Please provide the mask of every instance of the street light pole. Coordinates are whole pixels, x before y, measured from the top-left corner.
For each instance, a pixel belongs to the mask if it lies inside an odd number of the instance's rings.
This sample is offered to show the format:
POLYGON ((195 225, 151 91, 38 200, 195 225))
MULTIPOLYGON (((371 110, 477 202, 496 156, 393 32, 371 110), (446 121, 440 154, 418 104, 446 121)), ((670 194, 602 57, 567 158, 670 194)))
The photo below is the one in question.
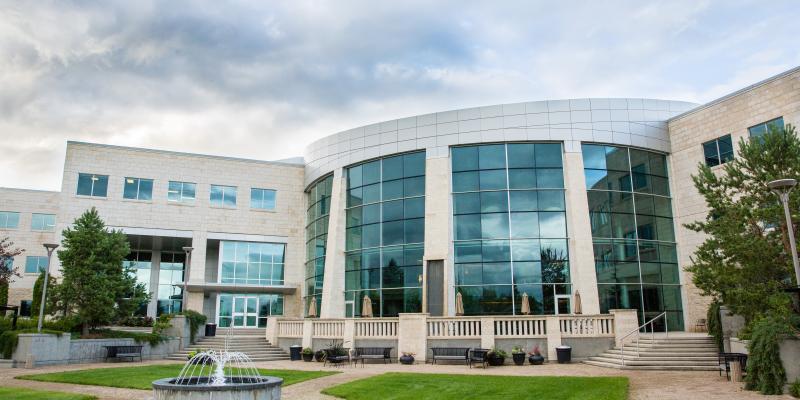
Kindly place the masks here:
POLYGON ((45 273, 43 285, 42 296, 40 305, 39 316, 37 327, 37 333, 41 333, 43 323, 45 306, 46 302, 46 295, 49 277, 49 270, 51 262, 51 258, 53 251, 60 245, 52 243, 44 243, 43 245, 47 251, 47 266, 45 270, 45 273))
POLYGON ((793 226, 790 213, 789 204, 789 194, 793 188, 797 185, 797 181, 794 179, 780 179, 768 183, 768 187, 779 196, 784 209, 785 216, 791 251, 796 280, 796 284, 800 287, 800 261, 798 258, 793 226))
POLYGON ((190 273, 191 263, 191 254, 193 250, 193 247, 187 246, 182 247, 186 254, 186 264, 184 270, 184 279, 182 297, 182 311, 187 311, 188 293, 188 285, 190 273))

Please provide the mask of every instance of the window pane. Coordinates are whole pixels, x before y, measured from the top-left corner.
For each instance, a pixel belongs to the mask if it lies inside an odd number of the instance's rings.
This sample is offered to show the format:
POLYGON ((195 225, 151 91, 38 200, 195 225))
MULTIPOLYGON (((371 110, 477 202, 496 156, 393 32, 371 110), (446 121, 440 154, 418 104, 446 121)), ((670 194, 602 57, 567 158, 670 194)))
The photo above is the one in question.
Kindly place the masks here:
POLYGON ((479 213, 481 206, 480 193, 463 193, 461 194, 454 194, 453 198, 454 204, 454 213, 456 214, 479 213))
POLYGON ((538 214, 534 212, 525 212, 521 213, 511 213, 511 238, 534 238, 539 236, 539 229, 538 214))
POLYGON ((540 188, 564 188, 563 171, 560 169, 536 169, 537 177, 537 186, 540 188))
POLYGON ((135 178, 125 178, 124 183, 123 198, 128 199, 137 199, 138 193, 139 179, 135 178))
POLYGON ((540 237, 547 238, 557 238, 566 237, 566 224, 564 212, 539 212, 539 223, 540 237))
POLYGON ((535 166, 534 159, 534 144, 508 144, 507 148, 508 156, 508 168, 532 168, 535 166))
POLYGON ((474 191, 479 190, 479 177, 478 172, 463 172, 453 173, 453 192, 459 192, 474 191))
POLYGON ((80 173, 78 179, 77 190, 77 194, 79 195, 92 196, 92 175, 88 174, 80 173))
POLYGON ((384 182, 382 184, 382 200, 389 200, 401 198, 403 197, 403 180, 394 180, 396 181, 384 182))
POLYGON ((402 178, 403 176, 403 156, 395 156, 382 159, 382 180, 387 181, 402 178))
POLYGON ((718 153, 717 144, 716 140, 702 144, 704 154, 705 162, 707 166, 715 166, 720 164, 719 154, 718 153))
POLYGON ((480 190, 488 190, 505 189, 507 185, 506 184, 506 174, 505 170, 488 170, 486 171, 480 171, 480 190))
POLYGON ((538 192, 538 204, 539 210, 544 211, 565 211, 564 196, 564 191, 548 190, 543 190, 538 192))
POLYGON ((473 146, 471 147, 455 147, 451 149, 452 155, 452 164, 453 172, 478 170, 478 147, 473 146))
POLYGON ((509 187, 512 189, 531 189, 537 187, 536 174, 536 170, 532 169, 512 169, 508 171, 509 175, 509 187))
POLYGON ((508 192, 504 191, 499 191, 497 192, 484 192, 480 193, 481 207, 480 211, 484 213, 497 212, 504 212, 508 210, 508 192))
POLYGON ((380 161, 374 161, 362 165, 363 183, 365 185, 367 185, 379 182, 381 176, 380 161))
POLYGON ((211 205, 216 206, 223 206, 223 187, 215 185, 211 185, 210 190, 210 199, 211 205))
POLYGON ((424 195, 425 191, 425 176, 420 176, 422 177, 409 178, 403 179, 403 190, 404 196, 408 197, 415 196, 419 196, 424 195))
POLYGON ((140 179, 139 186, 138 200, 152 200, 153 179, 140 179))
POLYGON ((102 197, 107 197, 107 192, 108 176, 104 175, 96 175, 92 178, 96 178, 92 191, 92 196, 102 197))
POLYGON ((482 146, 478 146, 478 152, 479 166, 481 170, 490 169, 494 169, 505 168, 505 145, 484 145, 482 146))
POLYGON ((584 167, 586 169, 598 169, 605 170, 606 168, 605 148, 601 145, 596 145, 582 144, 582 151, 584 167))
POLYGON ((423 218, 425 213, 424 209, 425 203, 424 198, 413 198, 404 200, 404 218, 423 218))
POLYGON ((407 154, 403 156, 404 163, 403 168, 403 176, 406 177, 421 176, 425 174, 426 156, 425 152, 414 152, 416 153, 407 154))
POLYGON ((509 238, 508 219, 508 215, 505 213, 495 213, 493 214, 481 214, 481 226, 482 236, 484 239, 491 238, 509 238))
POLYGON ((403 200, 396 200, 382 203, 383 210, 382 221, 393 221, 403 219, 404 211, 403 200))
POLYGON ((555 143, 537 143, 535 146, 535 154, 536 166, 539 168, 558 168, 562 167, 561 150, 561 144, 555 143))

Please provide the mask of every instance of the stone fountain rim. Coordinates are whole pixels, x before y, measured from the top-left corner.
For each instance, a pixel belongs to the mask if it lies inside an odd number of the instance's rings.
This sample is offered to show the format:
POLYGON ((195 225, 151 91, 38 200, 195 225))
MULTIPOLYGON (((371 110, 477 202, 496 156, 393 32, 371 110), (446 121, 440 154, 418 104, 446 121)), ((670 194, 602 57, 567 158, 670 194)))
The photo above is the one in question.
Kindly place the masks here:
POLYGON ((154 389, 185 391, 237 391, 263 389, 274 387, 280 387, 284 379, 270 376, 259 376, 255 377, 243 376, 238 376, 234 377, 226 376, 226 379, 241 378, 253 378, 262 379, 262 382, 248 383, 240 383, 228 384, 217 386, 205 384, 185 385, 173 383, 178 377, 165 378, 153 381, 152 385, 154 389))

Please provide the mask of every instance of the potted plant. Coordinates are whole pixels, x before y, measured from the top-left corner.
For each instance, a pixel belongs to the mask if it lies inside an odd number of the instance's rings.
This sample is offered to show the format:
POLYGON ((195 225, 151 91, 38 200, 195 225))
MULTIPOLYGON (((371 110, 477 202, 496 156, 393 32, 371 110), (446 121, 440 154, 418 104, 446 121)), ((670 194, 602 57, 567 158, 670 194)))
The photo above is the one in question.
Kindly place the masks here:
POLYGON ((519 366, 524 365, 525 358, 526 354, 521 346, 517 345, 513 347, 512 352, 512 358, 515 364, 515 365, 519 366))
POLYGON ((310 362, 313 360, 314 356, 314 352, 311 348, 307 347, 306 347, 301 352, 303 360, 306 362, 310 362))
POLYGON ((504 363, 507 353, 503 350, 495 347, 490 350, 487 354, 487 361, 490 366, 500 366, 504 365, 504 363))
POLYGON ((544 357, 541 354, 539 345, 536 345, 530 353, 528 353, 529 357, 528 358, 530 364, 533 365, 542 365, 544 361, 544 357))
POLYGON ((193 364, 204 364, 213 363, 213 359, 205 355, 199 357, 195 357, 199 354, 208 350, 193 350, 188 352, 187 357, 191 362, 193 364))
POLYGON ((318 362, 323 362, 325 358, 325 354, 324 351, 320 350, 319 350, 314 353, 314 360, 318 362))
POLYGON ((414 360, 415 353, 407 352, 402 352, 402 354, 399 358, 400 363, 404 365, 410 365, 414 364, 415 358, 414 360))

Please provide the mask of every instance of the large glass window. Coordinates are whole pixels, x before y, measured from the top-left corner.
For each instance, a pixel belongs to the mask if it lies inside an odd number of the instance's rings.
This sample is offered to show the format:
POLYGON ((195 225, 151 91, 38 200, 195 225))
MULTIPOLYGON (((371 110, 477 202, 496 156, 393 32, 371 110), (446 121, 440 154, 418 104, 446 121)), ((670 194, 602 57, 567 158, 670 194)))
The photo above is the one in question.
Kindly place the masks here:
POLYGON ((424 233, 425 152, 416 152, 379 159, 347 168, 347 217, 345 280, 345 296, 347 315, 360 316, 364 295, 373 300, 373 316, 393 316, 405 312, 420 312, 422 303, 422 260, 424 233))
POLYGON ((153 179, 144 179, 140 178, 126 177, 124 182, 123 195, 124 199, 147 200, 152 200, 153 179))
POLYGON ((210 190, 210 204, 215 207, 234 208, 236 207, 237 188, 232 186, 211 185, 210 190))
POLYGON ((220 246, 221 258, 221 268, 219 276, 221 283, 247 284, 267 286, 272 285, 284 285, 284 256, 285 244, 277 243, 268 243, 246 242, 223 241, 220 246))
POLYGON ((584 144, 582 148, 587 188, 591 227, 601 312, 606 313, 611 309, 632 308, 639 310, 639 318, 643 322, 667 310, 670 329, 683 329, 683 321, 674 227, 665 155, 626 147, 584 144))
POLYGON ((176 313, 182 311, 182 300, 183 292, 182 285, 184 277, 185 257, 185 253, 162 252, 160 260, 159 281, 158 287, 157 310, 157 315, 172 313, 176 313))
POLYGON ((33 213, 31 223, 31 231, 54 231, 55 227, 55 214, 47 214, 33 213))
MULTIPOLYGON (((126 258, 123 264, 135 277, 137 282, 143 284, 146 293, 151 293, 150 288, 150 283, 152 263, 152 252, 148 251, 131 251, 126 258)), ((168 298, 173 295, 171 288, 164 287, 163 292, 158 295, 164 294, 161 305, 168 309, 170 305, 165 302, 173 300, 168 298)), ((136 311, 136 315, 143 316, 147 314, 147 302, 143 302, 136 311)), ((172 268, 165 273, 169 275, 169 281, 171 282, 176 269, 172 268)), ((174 257, 167 256, 167 260, 174 260, 174 257)), ((182 282, 182 276, 181 276, 178 282, 182 282)), ((165 279, 164 285, 168 284, 165 279)), ((169 267, 173 267, 172 262, 169 267)))
POLYGON ((0 229, 14 229, 18 228, 19 222, 19 218, 20 214, 18 212, 4 211, 0 211, 0 229))
POLYGON ((274 210, 276 206, 276 190, 266 189, 251 188, 251 208, 257 209, 270 210, 274 210))
POLYGON ((168 201, 187 203, 194 202, 196 194, 196 183, 174 181, 170 181, 168 185, 168 201))
POLYGON ((532 314, 553 314, 570 310, 556 310, 556 298, 569 303, 570 285, 561 144, 556 143, 513 143, 458 147, 452 148, 455 272, 456 291, 462 294, 466 315, 521 314, 522 295, 527 293, 532 314))
POLYGON ((307 201, 306 250, 304 305, 303 313, 307 315, 309 304, 312 298, 316 299, 318 316, 321 308, 327 238, 333 176, 328 176, 313 184, 307 191, 307 201))
POLYGON ((37 274, 43 271, 47 268, 47 256, 26 256, 25 273, 33 273, 37 274))
POLYGON ((755 125, 747 129, 749 130, 750 137, 760 137, 764 135, 769 132, 770 128, 779 129, 779 130, 784 129, 784 124, 783 117, 778 117, 778 118, 755 125))
POLYGON ((706 165, 710 167, 722 164, 727 162, 733 160, 734 156, 732 140, 730 135, 725 135, 721 137, 710 141, 703 144, 704 157, 706 165))
POLYGON ((107 193, 108 175, 103 175, 84 173, 79 173, 77 189, 77 195, 100 197, 106 197, 107 193))

